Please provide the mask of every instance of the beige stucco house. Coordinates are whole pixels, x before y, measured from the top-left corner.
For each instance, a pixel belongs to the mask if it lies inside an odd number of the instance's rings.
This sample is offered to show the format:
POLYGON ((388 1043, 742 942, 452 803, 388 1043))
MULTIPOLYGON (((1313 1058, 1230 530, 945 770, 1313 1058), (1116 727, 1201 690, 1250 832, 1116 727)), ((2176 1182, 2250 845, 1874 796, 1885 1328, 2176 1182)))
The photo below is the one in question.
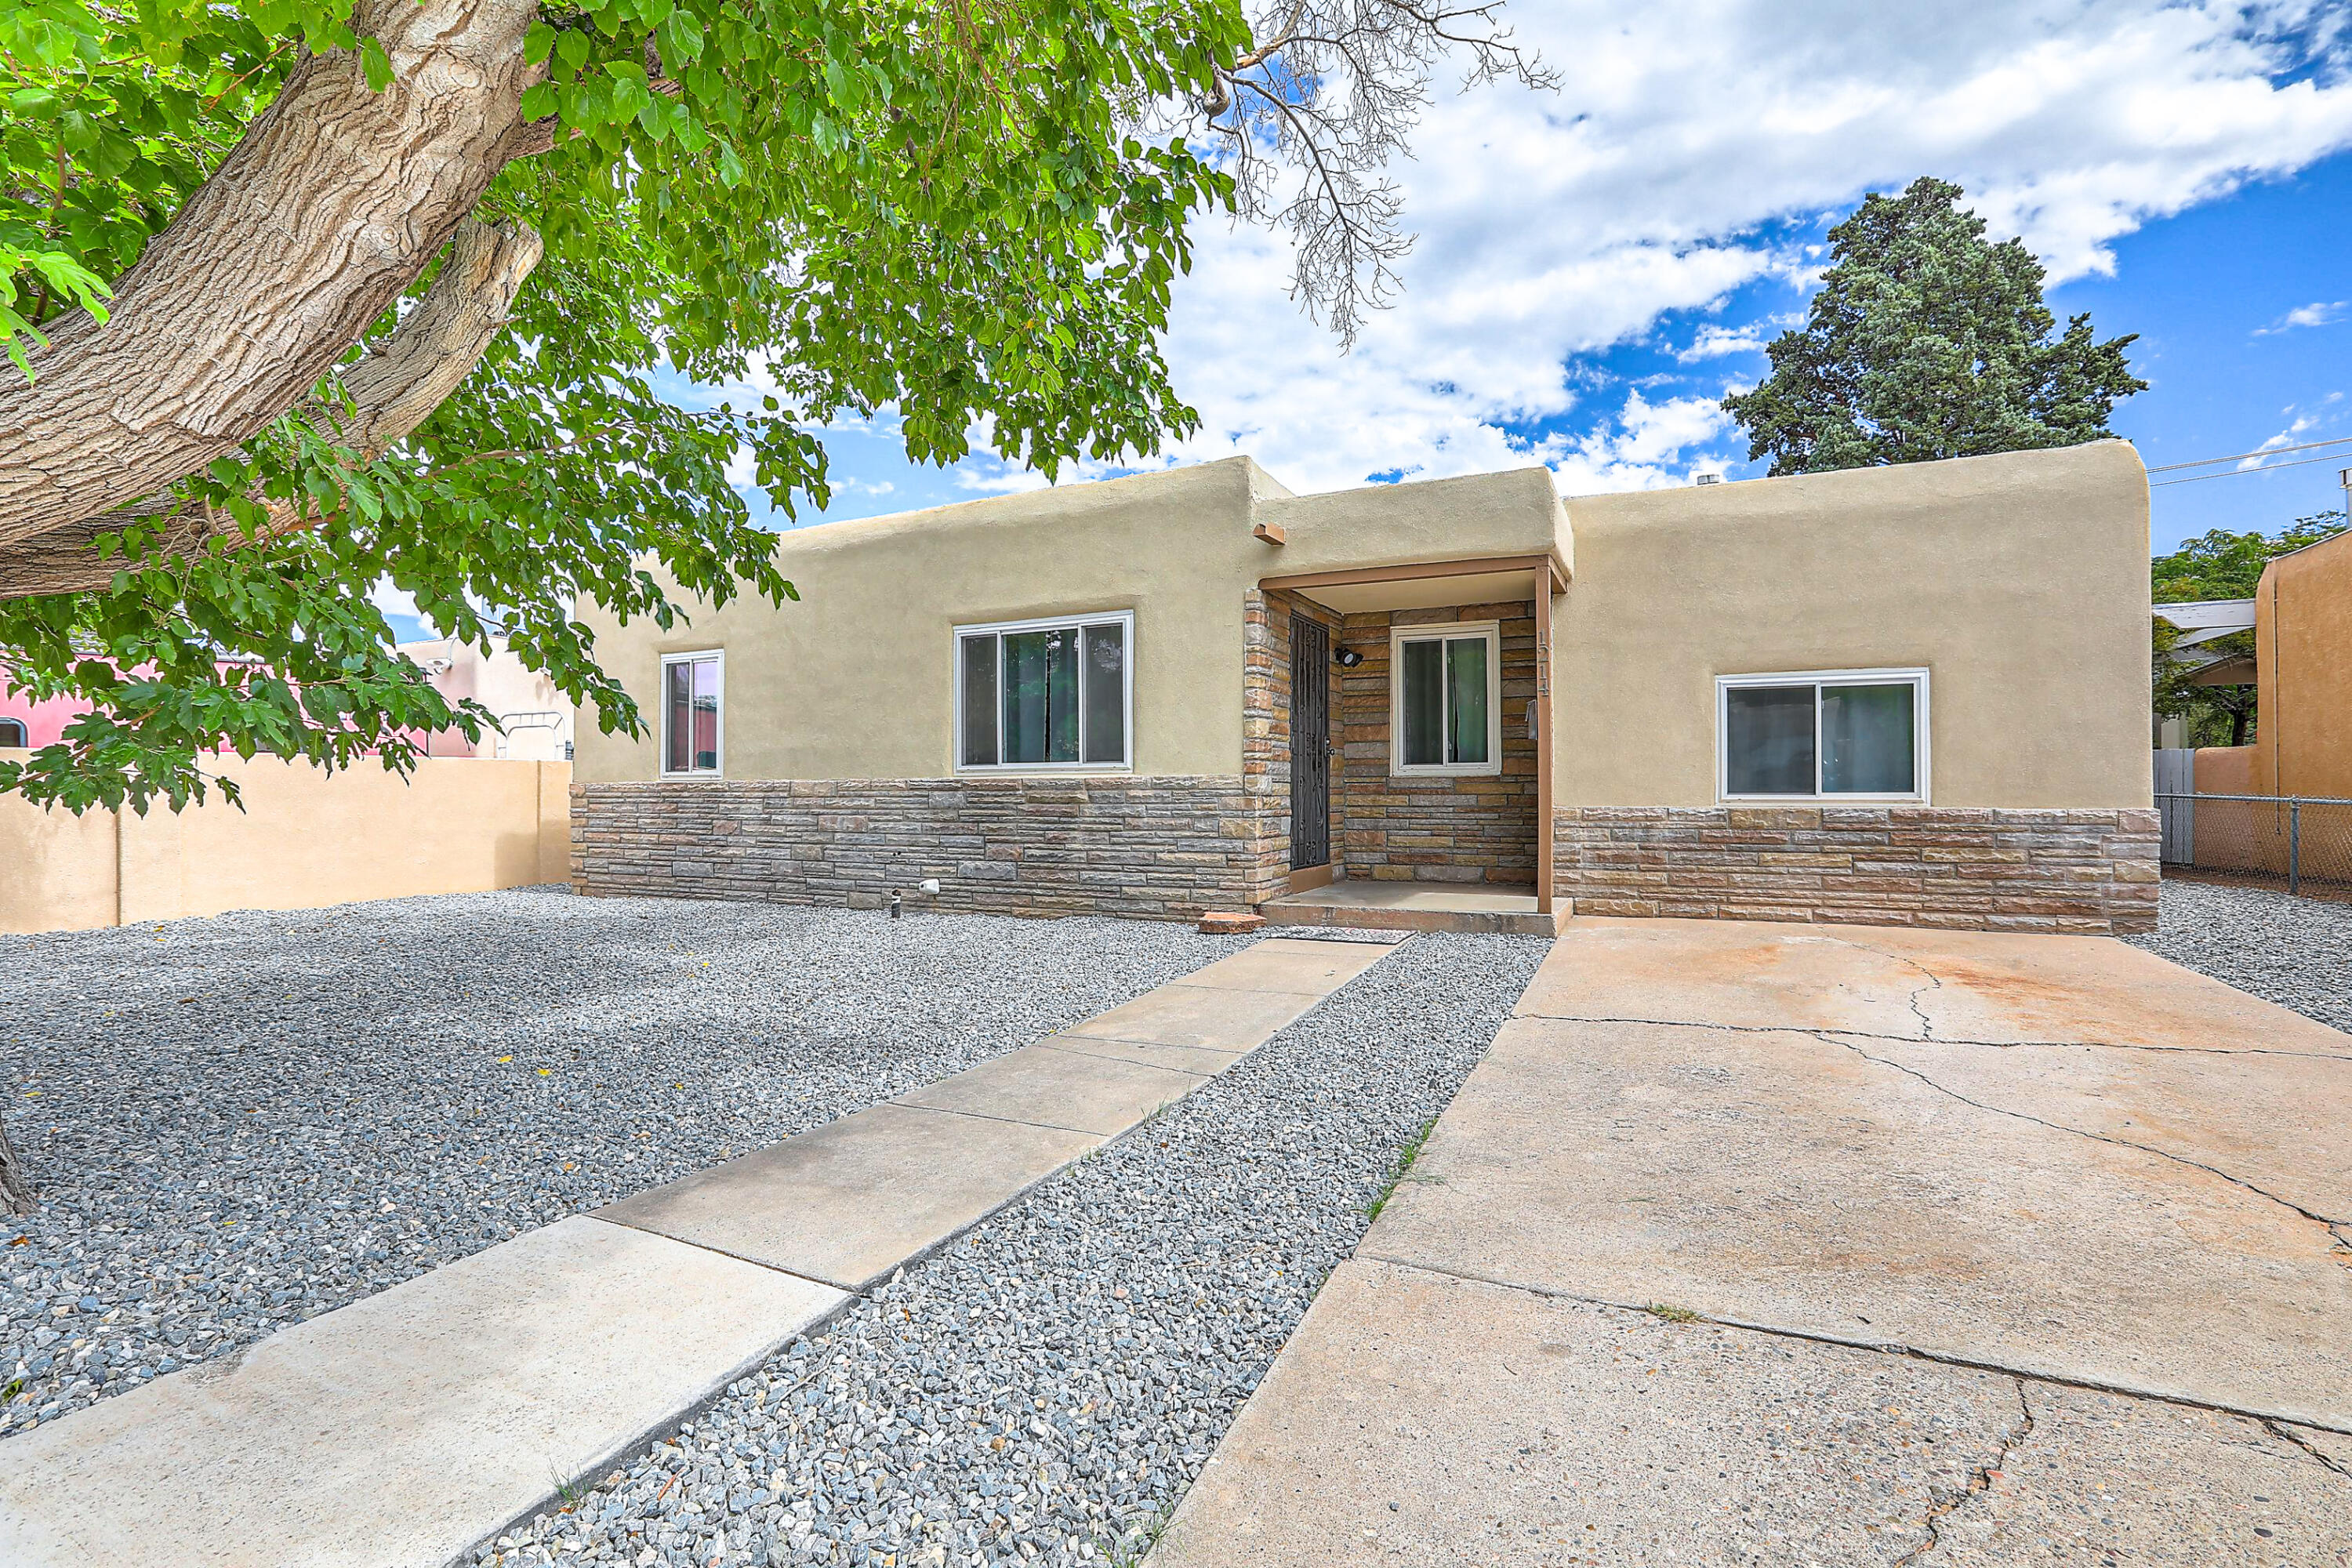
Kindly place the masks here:
POLYGON ((1569 912, 1771 918, 2095 931, 2148 929, 2156 913, 2157 840, 2148 768, 2147 488, 2133 448, 2108 441, 2071 449, 1561 500, 1544 468, 1297 497, 1246 458, 784 533, 776 551, 798 603, 736 602, 667 632, 583 606, 602 659, 642 700, 653 731, 638 741, 579 725, 573 877, 581 891, 865 903, 938 880, 918 907, 1174 917, 1256 906, 1282 919, 1363 923, 1468 918, 1535 930, 1569 912))

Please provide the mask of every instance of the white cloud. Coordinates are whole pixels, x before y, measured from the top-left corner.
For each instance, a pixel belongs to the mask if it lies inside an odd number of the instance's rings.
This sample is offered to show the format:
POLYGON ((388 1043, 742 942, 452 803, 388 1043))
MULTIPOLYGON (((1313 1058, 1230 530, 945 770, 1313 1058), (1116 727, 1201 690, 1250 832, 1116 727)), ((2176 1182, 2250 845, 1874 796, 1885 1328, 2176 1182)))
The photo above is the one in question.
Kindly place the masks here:
MULTIPOLYGON (((1713 400, 1730 383, 1691 383, 1759 348, 1826 264, 1815 224, 1926 173, 1958 181, 1999 238, 2021 233, 2059 280, 2113 268, 2112 241, 2142 224, 2352 146, 2352 63, 2336 0, 1940 0, 1904 6, 1875 0, 1512 0, 1506 18, 1562 79, 1557 94, 1498 84, 1455 95, 1441 81, 1398 179, 1418 238, 1396 309, 1372 315, 1348 355, 1287 299, 1288 252, 1265 232, 1202 223, 1192 274, 1179 281, 1168 353, 1179 392, 1202 413, 1202 429, 1145 466, 1248 453, 1301 490, 1546 462, 1570 490, 1675 484, 1745 454, 1713 400), (1639 342, 1687 367, 1655 404, 1591 374, 1581 357, 1639 342), (1761 285, 1770 298, 1727 317, 1735 291, 1761 285)), ((953 483, 966 492, 1002 493, 1040 481, 984 456, 960 466, 953 483)))
POLYGON ((2290 310, 2270 327, 2256 329, 2254 336, 2273 335, 2299 328, 2313 328, 2331 324, 2341 319, 2350 301, 2315 302, 2290 310))
MULTIPOLYGON (((1498 85, 1435 100, 1414 142, 1416 161, 1396 171, 1421 240, 1402 268, 1406 291, 1346 356, 1286 298, 1287 253, 1260 231, 1204 231, 1193 276, 1181 282, 1170 354, 1180 391, 1203 413, 1203 431, 1175 449, 1182 460, 1248 451, 1294 487, 1322 489, 1393 472, 1429 476, 1551 460, 1567 484, 1679 482, 1676 452, 1650 450, 1685 401, 1623 406, 1570 381, 1571 360, 1650 335, 1666 312, 1712 313, 1740 286, 1776 279, 1797 293, 1824 260, 1803 226, 1928 172, 1961 182, 1999 237, 2021 232, 2061 279, 2112 267, 2108 243, 2144 222, 2352 144, 2352 84, 2326 73, 2273 80, 2297 62, 2286 34, 2326 15, 2308 5, 2159 4, 2158 0, 1985 0, 1904 7, 1852 0, 1789 6, 1748 0, 1682 0, 1633 9, 1596 0, 1520 0, 1507 17, 1563 79, 1558 95, 1498 85), (1570 415, 1616 428, 1563 455, 1507 433, 1570 415)), ((1759 347, 1757 327, 1703 323, 1677 357, 1703 362, 1759 347)), ((1719 418, 1676 426, 1675 437, 1702 445, 1728 430, 1719 418)))
POLYGON ((1761 353, 1766 342, 1764 323, 1755 323, 1737 329, 1728 329, 1717 323, 1707 323, 1702 326, 1689 345, 1677 353, 1677 359, 1685 363, 1711 358, 1761 353))

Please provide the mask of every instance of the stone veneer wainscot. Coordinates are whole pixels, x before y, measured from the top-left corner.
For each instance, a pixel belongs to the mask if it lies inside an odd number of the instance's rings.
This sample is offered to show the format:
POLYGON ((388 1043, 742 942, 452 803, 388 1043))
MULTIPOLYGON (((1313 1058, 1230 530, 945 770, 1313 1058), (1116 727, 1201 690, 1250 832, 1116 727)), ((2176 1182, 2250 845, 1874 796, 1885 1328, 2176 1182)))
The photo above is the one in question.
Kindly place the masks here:
POLYGON ((587 783, 572 786, 572 885, 581 894, 717 898, 869 909, 931 877, 943 884, 937 900, 914 899, 913 907, 1027 915, 1094 914, 1192 920, 1209 908, 1239 909, 1266 896, 1264 869, 1287 849, 1275 838, 1282 819, 1265 812, 1237 776, 1062 777, 849 781, 689 781, 587 783))
POLYGON ((2158 813, 2151 809, 2054 810, 1897 806, 1698 807, 1695 808, 1564 808, 1556 811, 1557 897, 1575 914, 1686 917, 2116 934, 2156 930, 2159 879, 2158 813))

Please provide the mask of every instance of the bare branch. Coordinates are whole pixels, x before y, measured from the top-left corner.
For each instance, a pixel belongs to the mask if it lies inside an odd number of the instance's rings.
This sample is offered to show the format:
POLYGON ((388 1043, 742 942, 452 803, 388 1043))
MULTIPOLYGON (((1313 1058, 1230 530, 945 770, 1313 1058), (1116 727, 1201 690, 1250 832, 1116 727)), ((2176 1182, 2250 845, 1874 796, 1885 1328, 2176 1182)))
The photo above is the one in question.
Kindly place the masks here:
POLYGON ((1211 132, 1226 146, 1239 216, 1288 234, 1296 247, 1291 292, 1313 318, 1327 320, 1344 343, 1353 344, 1366 310, 1385 307, 1399 288, 1395 267, 1409 251, 1414 237, 1402 230, 1402 195, 1381 171, 1408 149, 1406 135, 1428 104, 1430 77, 1447 58, 1464 60, 1463 89, 1506 79, 1549 91, 1558 79, 1501 22, 1502 0, 1465 5, 1437 0, 1265 0, 1250 47, 1217 71, 1213 92, 1196 103, 1160 103, 1137 116, 1150 130, 1192 135, 1211 132))

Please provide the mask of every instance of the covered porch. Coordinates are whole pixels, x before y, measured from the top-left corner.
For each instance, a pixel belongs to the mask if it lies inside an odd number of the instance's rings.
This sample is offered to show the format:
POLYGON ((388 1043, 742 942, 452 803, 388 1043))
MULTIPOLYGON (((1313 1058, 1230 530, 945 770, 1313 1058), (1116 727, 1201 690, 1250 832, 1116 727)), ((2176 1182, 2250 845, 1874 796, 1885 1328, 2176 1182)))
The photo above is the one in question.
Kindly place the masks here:
POLYGON ((1551 553, 1428 561, 1262 577, 1258 585, 1265 657, 1253 662, 1252 723, 1265 726, 1266 784, 1285 805, 1284 859, 1257 910, 1270 923, 1385 929, 1502 931, 1548 934, 1553 930, 1549 652, 1552 596, 1568 586, 1566 563, 1551 553))

